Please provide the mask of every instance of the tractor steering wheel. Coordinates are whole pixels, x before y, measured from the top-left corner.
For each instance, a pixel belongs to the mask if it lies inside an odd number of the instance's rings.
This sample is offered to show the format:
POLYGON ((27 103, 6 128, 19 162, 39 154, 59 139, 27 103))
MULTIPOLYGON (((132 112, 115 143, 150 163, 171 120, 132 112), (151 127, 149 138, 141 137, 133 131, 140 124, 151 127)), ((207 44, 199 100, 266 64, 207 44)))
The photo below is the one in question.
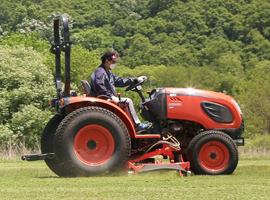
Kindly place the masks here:
POLYGON ((127 91, 132 90, 138 86, 143 84, 146 80, 145 78, 144 80, 133 85, 128 86, 124 91, 127 91))

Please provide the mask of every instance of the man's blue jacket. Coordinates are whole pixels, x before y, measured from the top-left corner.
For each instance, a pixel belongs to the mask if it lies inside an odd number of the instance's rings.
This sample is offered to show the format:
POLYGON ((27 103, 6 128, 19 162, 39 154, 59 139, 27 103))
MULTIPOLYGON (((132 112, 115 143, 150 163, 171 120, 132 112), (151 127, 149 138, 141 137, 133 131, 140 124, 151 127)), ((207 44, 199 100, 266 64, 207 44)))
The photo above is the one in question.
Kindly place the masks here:
POLYGON ((91 76, 91 96, 95 96, 104 95, 111 97, 112 96, 117 96, 115 91, 115 87, 123 87, 135 84, 138 82, 137 78, 130 78, 120 77, 114 74, 109 70, 107 70, 104 64, 101 64, 95 71, 91 76))

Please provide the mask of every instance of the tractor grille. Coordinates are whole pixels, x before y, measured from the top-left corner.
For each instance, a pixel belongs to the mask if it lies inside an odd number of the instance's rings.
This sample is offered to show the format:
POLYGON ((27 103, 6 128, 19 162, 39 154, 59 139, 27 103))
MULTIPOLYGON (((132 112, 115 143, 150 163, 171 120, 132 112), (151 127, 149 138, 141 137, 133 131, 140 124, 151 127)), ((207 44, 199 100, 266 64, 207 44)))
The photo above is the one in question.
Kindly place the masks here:
POLYGON ((173 102, 181 102, 181 99, 177 97, 170 97, 170 100, 173 102))

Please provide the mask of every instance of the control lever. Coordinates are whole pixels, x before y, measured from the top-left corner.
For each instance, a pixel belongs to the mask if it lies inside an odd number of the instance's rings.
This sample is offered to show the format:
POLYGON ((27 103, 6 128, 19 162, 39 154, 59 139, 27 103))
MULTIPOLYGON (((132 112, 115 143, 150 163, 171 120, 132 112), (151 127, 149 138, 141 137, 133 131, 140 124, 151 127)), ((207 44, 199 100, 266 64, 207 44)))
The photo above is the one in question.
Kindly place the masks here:
POLYGON ((117 93, 118 99, 119 97, 119 103, 121 100, 121 93, 117 93))
POLYGON ((147 91, 147 95, 148 93, 150 100, 151 98, 150 94, 151 92, 152 91, 147 91))

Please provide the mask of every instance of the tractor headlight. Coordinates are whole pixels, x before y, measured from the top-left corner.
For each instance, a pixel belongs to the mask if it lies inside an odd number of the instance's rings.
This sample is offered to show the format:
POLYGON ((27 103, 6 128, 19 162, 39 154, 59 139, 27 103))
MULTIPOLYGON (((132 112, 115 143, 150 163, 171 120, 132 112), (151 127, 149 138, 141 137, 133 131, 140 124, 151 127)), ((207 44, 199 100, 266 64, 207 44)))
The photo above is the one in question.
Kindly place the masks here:
POLYGON ((242 116, 242 112, 240 107, 236 101, 235 100, 231 100, 236 106, 242 116))

